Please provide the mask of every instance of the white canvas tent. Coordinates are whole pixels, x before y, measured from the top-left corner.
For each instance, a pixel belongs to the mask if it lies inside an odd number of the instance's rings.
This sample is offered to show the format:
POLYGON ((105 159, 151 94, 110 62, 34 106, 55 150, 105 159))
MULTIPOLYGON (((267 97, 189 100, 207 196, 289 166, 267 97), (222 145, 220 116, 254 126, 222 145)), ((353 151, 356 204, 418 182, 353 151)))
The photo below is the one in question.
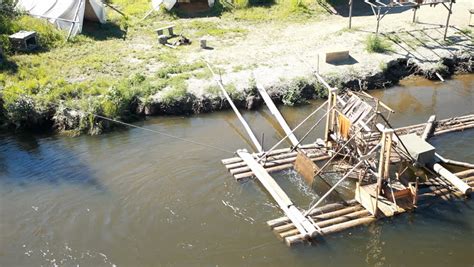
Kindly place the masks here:
POLYGON ((24 11, 33 16, 47 19, 52 23, 56 25, 61 29, 67 30, 69 32, 69 36, 73 36, 81 32, 84 20, 97 21, 104 24, 106 21, 105 9, 103 3, 99 0, 19 0, 16 6, 17 9, 24 11))

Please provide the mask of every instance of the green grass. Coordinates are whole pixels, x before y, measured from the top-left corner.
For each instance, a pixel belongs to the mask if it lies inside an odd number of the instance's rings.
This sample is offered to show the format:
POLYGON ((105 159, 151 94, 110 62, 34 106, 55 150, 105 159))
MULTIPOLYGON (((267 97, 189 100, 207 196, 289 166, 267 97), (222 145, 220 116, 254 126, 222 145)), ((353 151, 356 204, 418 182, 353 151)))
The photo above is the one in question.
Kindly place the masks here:
POLYGON ((191 29, 198 38, 202 36, 207 35, 218 37, 222 37, 228 35, 245 35, 247 32, 247 30, 240 28, 228 27, 224 27, 219 25, 215 22, 194 20, 184 25, 187 29, 191 29))
POLYGON ((278 0, 272 4, 253 6, 247 3, 244 7, 238 8, 230 12, 224 13, 222 17, 226 19, 239 20, 255 22, 278 21, 284 21, 303 22, 312 19, 318 19, 320 15, 326 13, 326 11, 313 1, 305 0, 278 0))
MULTIPOLYGON (((30 54, 9 54, 8 59, 8 71, 0 70, 0 87, 2 91, 3 107, 8 121, 20 126, 34 116, 40 118, 56 108, 58 113, 63 112, 66 106, 118 119, 125 119, 129 117, 131 103, 137 99, 148 101, 159 92, 164 103, 169 103, 187 96, 187 83, 189 79, 208 79, 212 76, 203 63, 197 59, 188 62, 188 56, 199 47, 198 39, 203 36, 211 36, 221 40, 243 37, 248 33, 247 26, 255 27, 255 23, 266 23, 271 20, 292 21, 302 23, 324 13, 318 5, 308 0, 281 0, 267 6, 253 6, 255 2, 246 3, 244 7, 223 13, 219 20, 206 18, 200 19, 177 19, 177 13, 157 12, 145 20, 140 20, 151 8, 149 0, 113 0, 112 3, 128 15, 124 17, 112 11, 108 12, 109 23, 91 29, 65 42, 67 32, 58 30, 52 25, 42 20, 26 16, 0 17, 0 41, 8 51, 8 35, 19 30, 33 30, 38 32, 43 50, 30 54), (180 47, 174 50, 157 44, 155 29, 170 24, 176 24, 175 33, 182 33, 193 41, 193 45, 180 47), (125 31, 127 39, 122 38, 125 31)), ((104 126, 91 116, 82 116, 77 131, 96 132, 104 126)), ((242 99, 243 94, 231 83, 225 87, 233 99, 242 99)), ((210 87, 205 90, 211 95, 219 95, 221 91, 210 87)), ((244 66, 235 66, 234 70, 242 70, 244 66)))
POLYGON ((368 35, 366 39, 365 40, 365 50, 370 53, 385 53, 393 51, 392 45, 391 45, 390 41, 384 38, 373 35, 368 35))

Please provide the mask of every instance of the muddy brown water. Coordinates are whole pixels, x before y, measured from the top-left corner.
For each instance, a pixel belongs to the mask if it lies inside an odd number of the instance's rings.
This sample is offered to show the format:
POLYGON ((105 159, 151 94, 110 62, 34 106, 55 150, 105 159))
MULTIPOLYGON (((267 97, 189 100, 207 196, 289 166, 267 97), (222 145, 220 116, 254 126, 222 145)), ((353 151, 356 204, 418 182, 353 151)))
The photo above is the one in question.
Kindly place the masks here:
MULTIPOLYGON (((474 266, 474 201, 460 201, 455 203, 434 205, 428 208, 327 237, 314 246, 287 247, 275 237, 264 222, 282 215, 270 197, 256 181, 237 184, 219 161, 232 154, 197 146, 136 129, 126 129, 100 136, 65 137, 2 133, 0 141, 0 266, 276 266, 474 266)), ((464 75, 443 84, 416 79, 404 81, 400 87, 371 92, 398 111, 391 119, 395 126, 424 122, 432 114, 445 118, 474 112, 474 75, 464 75)), ((236 117, 229 111, 190 117, 158 117, 139 124, 143 126, 235 151, 239 148, 251 148, 236 117)), ((474 162, 474 129, 431 139, 439 152, 447 157, 460 160, 474 162)), ((300 207, 306 207, 323 193, 311 190, 291 170, 275 174, 276 179, 300 207)), ((269 147, 279 140, 282 133, 273 129, 275 122, 267 109, 243 113, 257 133, 264 133, 265 147, 269 147)), ((282 112, 293 127, 323 101, 314 101, 308 105, 296 108, 282 107, 282 112)), ((307 138, 313 139, 321 133, 321 128, 307 138)), ((297 132, 300 138, 310 125, 297 132)))

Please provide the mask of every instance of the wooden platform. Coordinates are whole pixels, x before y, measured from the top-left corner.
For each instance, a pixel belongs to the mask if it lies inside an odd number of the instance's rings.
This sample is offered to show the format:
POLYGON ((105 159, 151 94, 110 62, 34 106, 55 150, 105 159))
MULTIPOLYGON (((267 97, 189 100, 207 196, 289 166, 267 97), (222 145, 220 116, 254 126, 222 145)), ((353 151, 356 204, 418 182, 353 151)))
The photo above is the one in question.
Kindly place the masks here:
MULTIPOLYGON (((334 203, 323 206, 313 211, 310 216, 317 226, 321 228, 316 237, 323 237, 329 234, 340 232, 351 228, 367 224, 386 217, 386 216, 375 217, 356 200, 354 199, 345 204, 341 203, 334 203)), ((439 184, 435 181, 429 181, 424 184, 420 184, 421 189, 418 198, 418 203, 417 208, 422 208, 427 206, 438 200, 443 201, 457 199, 463 199, 462 194, 458 191, 453 190, 447 186, 439 184)), ((268 221, 267 223, 276 235, 289 246, 309 241, 300 234, 286 216, 268 221)), ((474 188, 474 170, 470 170, 472 176, 462 179, 467 183, 474 188)), ((394 215, 405 213, 399 212, 394 215)))

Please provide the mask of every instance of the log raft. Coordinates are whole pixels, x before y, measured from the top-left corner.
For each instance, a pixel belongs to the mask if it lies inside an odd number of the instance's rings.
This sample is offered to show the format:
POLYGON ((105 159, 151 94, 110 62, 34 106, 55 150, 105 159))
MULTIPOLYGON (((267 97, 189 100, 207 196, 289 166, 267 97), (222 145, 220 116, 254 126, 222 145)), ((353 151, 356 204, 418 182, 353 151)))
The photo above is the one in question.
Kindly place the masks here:
MULTIPOLYGON (((384 216, 375 217, 354 199, 344 203, 333 203, 320 207, 309 215, 320 229, 316 236, 312 236, 313 240, 316 238, 321 238, 325 236, 359 226, 368 224, 380 219, 387 218, 384 216)), ((421 183, 420 187, 424 188, 418 196, 417 209, 429 206, 436 201, 446 201, 458 199, 466 199, 462 193, 451 188, 440 184, 432 185, 432 180, 425 183, 421 183)), ((287 217, 281 217, 267 222, 268 225, 276 235, 289 246, 307 242, 307 239, 302 235, 299 232, 287 217)), ((469 170, 455 174, 464 178, 462 180, 474 189, 474 170, 469 170)))

